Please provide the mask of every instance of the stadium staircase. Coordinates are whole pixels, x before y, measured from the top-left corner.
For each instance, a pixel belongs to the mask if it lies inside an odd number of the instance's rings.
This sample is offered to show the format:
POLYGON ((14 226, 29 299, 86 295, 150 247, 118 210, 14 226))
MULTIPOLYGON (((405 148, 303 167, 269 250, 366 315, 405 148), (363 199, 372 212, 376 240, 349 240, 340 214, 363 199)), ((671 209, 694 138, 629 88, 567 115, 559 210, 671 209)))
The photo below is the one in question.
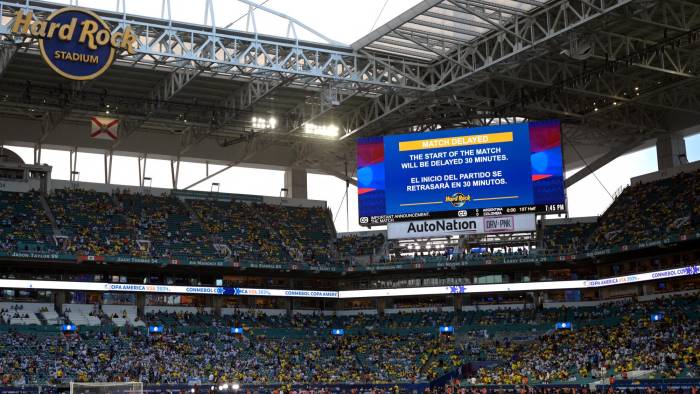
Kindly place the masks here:
POLYGON ((5 312, 0 313, 0 319, 6 324, 27 326, 32 325, 38 326, 42 325, 38 315, 43 309, 49 309, 53 308, 52 304, 44 303, 26 303, 2 302, 0 305, 0 310, 4 310, 5 312))
POLYGON ((144 327, 145 325, 144 321, 140 319, 137 314, 137 307, 134 305, 103 305, 102 310, 105 315, 110 318, 114 325, 118 327, 123 327, 128 324, 133 327, 144 327))
POLYGON ((177 198, 177 200, 181 207, 187 212, 188 212, 190 217, 192 221, 199 225, 200 227, 204 228, 204 225, 201 218, 199 217, 191 206, 191 205, 179 198, 177 198))
POLYGON ((100 326, 102 323, 99 317, 92 315, 91 317, 90 313, 94 311, 94 306, 85 304, 72 304, 64 306, 64 312, 69 321, 73 324, 77 326, 100 326))
POLYGON ((424 360, 426 361, 422 362, 420 367, 418 370, 418 376, 425 376, 428 369, 431 363, 435 357, 436 356, 432 354, 428 354, 430 355, 424 360))
POLYGON ((45 214, 50 221, 54 236, 55 235, 62 235, 52 211, 51 210, 45 196, 39 192, 39 197, 38 197, 45 214))
POLYGON ((43 324, 50 325, 55 325, 62 324, 63 320, 62 316, 58 314, 54 308, 50 308, 50 309, 39 314, 41 320, 43 324))

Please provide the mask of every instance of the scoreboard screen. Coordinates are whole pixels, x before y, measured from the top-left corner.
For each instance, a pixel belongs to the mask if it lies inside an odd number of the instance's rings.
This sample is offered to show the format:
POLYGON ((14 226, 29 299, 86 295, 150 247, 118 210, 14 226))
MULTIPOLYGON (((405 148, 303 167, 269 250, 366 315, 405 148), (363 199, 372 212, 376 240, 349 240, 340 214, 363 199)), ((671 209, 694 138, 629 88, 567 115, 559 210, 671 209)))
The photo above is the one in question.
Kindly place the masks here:
POLYGON ((400 221, 529 213, 562 213, 566 211, 560 122, 555 120, 397 135, 359 139, 357 144, 359 220, 361 225, 370 226, 400 221))

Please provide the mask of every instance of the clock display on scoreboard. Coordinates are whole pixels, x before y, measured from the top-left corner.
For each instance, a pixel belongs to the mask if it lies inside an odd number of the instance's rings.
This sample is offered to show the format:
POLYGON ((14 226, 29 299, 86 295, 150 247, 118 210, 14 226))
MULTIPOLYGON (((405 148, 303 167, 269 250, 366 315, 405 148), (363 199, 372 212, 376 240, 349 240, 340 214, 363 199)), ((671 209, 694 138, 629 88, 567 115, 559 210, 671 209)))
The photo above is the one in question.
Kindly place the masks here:
POLYGON ((360 224, 368 226, 400 221, 412 221, 424 219, 543 213, 564 213, 566 209, 560 123, 555 120, 525 123, 366 138, 358 140, 357 152, 358 166, 358 193, 360 224))

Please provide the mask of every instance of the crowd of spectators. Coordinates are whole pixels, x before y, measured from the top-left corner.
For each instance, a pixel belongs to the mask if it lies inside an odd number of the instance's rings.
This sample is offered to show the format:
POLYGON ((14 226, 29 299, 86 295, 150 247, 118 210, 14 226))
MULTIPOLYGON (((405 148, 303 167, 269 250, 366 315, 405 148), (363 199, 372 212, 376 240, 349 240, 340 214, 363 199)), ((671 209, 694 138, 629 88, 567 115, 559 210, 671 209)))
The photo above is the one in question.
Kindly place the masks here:
POLYGON ((668 178, 649 183, 640 183, 627 187, 599 219, 591 240, 591 247, 603 247, 616 244, 625 244, 653 241, 669 234, 686 232, 698 228, 700 224, 700 170, 692 173, 684 173, 668 178))
POLYGON ((599 320, 598 324, 578 320, 573 322, 575 329, 551 332, 540 336, 534 341, 519 343, 507 340, 495 341, 491 344, 503 363, 498 368, 480 369, 473 378, 476 383, 520 384, 539 382, 574 382, 587 379, 606 379, 611 376, 626 376, 633 371, 648 371, 647 378, 699 377, 700 345, 700 326, 698 321, 700 305, 696 296, 654 302, 614 304, 599 307, 594 311, 574 311, 576 316, 599 320), (652 322, 650 316, 659 312, 663 313, 663 321, 652 322), (618 316, 612 323, 604 319, 610 316, 618 316))
MULTIPOLYGON (((525 256, 533 252, 526 247, 482 248, 471 249, 459 248, 407 250, 390 247, 384 252, 385 236, 381 233, 369 236, 353 235, 336 237, 329 210, 319 207, 293 207, 250 202, 192 199, 183 201, 172 195, 133 194, 126 191, 108 193, 71 189, 54 190, 48 198, 49 213, 44 210, 38 192, 20 193, 0 192, 0 251, 54 251, 83 255, 125 256, 205 260, 226 258, 268 263, 304 263, 314 265, 353 264, 381 264, 405 259, 408 252, 418 260, 442 259, 457 261, 505 256, 525 256), (56 234, 50 220, 51 213, 55 219, 56 234)), ((624 244, 631 244, 655 241, 672 234, 686 234, 700 228, 700 172, 682 174, 649 183, 640 183, 627 187, 595 223, 577 223, 545 226, 543 235, 544 249, 547 253, 572 253, 624 244)))
POLYGON ((240 260, 256 260, 269 263, 292 262, 315 264, 329 264, 333 258, 331 241, 333 236, 332 225, 328 210, 318 207, 306 208, 271 205, 259 203, 227 202, 212 200, 189 200, 188 202, 214 240, 229 247, 233 258, 240 260))
POLYGON ((626 187, 605 212, 593 223, 585 222, 545 226, 543 239, 548 253, 571 253, 611 247, 617 245, 628 245, 655 241, 674 234, 687 234, 700 228, 700 171, 688 173, 681 173, 675 176, 647 183, 638 183, 626 187))
POLYGON ((335 243, 337 250, 341 257, 370 256, 378 252, 385 243, 386 239, 383 233, 379 233, 365 236, 361 235, 349 235, 338 237, 335 243))
POLYGON ((461 377, 472 384, 509 384, 587 382, 643 371, 651 378, 698 377, 700 350, 700 301, 694 295, 650 302, 628 302, 603 305, 593 308, 564 308, 553 310, 517 310, 449 313, 429 312, 354 316, 282 315, 242 312, 222 318, 200 311, 193 313, 151 313, 145 318, 149 323, 167 325, 164 333, 155 334, 129 327, 119 330, 87 330, 65 335, 8 330, 0 337, 0 377, 4 384, 63 383, 70 381, 141 381, 145 383, 212 383, 236 381, 244 384, 405 383, 427 381, 488 359, 489 366, 470 370, 461 377), (568 316, 574 324, 574 330, 552 330, 553 323, 568 316), (460 329, 453 335, 438 335, 437 326, 448 323, 460 329), (545 321, 550 328, 533 334, 530 327, 511 329, 519 324, 535 325, 545 321), (496 325, 510 326, 498 335, 486 335, 474 326, 491 329, 496 325), (228 326, 243 326, 246 332, 242 335, 227 334, 228 326), (330 336, 330 327, 347 329, 346 336, 330 336), (665 314, 662 322, 651 322, 648 315, 659 312, 665 314), (184 332, 172 329, 175 324, 200 328, 184 332), (617 317, 613 324, 608 320, 617 317))
POLYGON ((68 238, 61 245, 61 251, 75 254, 90 255, 142 255, 131 230, 128 226, 124 214, 117 204, 113 195, 99 192, 82 190, 59 189, 49 196, 49 205, 61 234, 68 238))
POLYGON ((139 240, 144 240, 152 243, 148 249, 151 257, 164 257, 189 258, 205 260, 215 257, 216 253, 210 241, 202 227, 196 219, 192 218, 186 207, 175 197, 171 195, 163 195, 159 196, 135 194, 124 191, 115 195, 117 202, 126 219, 128 227, 134 229, 134 237, 139 240))
POLYGON ((26 193, 17 193, 0 191, 0 251, 6 252, 23 251, 34 251, 51 249, 53 232, 50 221, 41 205, 39 193, 34 191, 26 193))
POLYGON ((596 223, 583 223, 576 223, 555 225, 545 226, 543 237, 545 244, 545 248, 552 251, 567 253, 571 253, 588 249, 588 240, 596 227, 596 223))

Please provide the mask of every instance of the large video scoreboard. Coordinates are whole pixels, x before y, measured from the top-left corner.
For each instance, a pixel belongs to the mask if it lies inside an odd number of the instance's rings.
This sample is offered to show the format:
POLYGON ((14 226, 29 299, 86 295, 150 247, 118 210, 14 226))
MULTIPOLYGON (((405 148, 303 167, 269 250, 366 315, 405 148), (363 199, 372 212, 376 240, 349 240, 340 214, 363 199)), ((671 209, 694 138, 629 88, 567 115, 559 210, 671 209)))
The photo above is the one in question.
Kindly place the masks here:
POLYGON ((367 226, 403 221, 411 221, 427 219, 534 213, 561 213, 566 212, 560 122, 553 120, 525 123, 366 138, 358 140, 357 152, 358 166, 358 195, 360 224, 367 226))

